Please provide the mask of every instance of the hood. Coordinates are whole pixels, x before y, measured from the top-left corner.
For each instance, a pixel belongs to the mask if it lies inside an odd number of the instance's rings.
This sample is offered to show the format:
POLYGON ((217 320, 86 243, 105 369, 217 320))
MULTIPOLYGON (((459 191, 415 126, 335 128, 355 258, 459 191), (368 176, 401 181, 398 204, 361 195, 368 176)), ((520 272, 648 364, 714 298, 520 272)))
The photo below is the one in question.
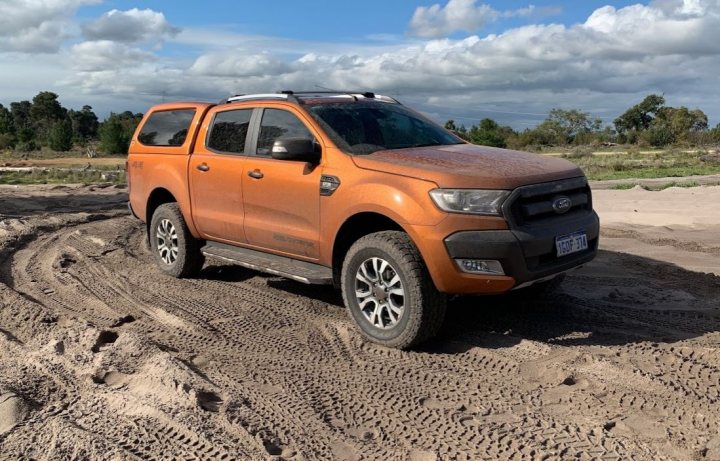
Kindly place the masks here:
POLYGON ((440 187, 449 188, 513 189, 520 186, 581 176, 583 172, 577 166, 566 160, 524 152, 469 144, 453 145, 378 151, 372 154, 352 157, 355 164, 360 168, 417 178, 434 182, 440 187))

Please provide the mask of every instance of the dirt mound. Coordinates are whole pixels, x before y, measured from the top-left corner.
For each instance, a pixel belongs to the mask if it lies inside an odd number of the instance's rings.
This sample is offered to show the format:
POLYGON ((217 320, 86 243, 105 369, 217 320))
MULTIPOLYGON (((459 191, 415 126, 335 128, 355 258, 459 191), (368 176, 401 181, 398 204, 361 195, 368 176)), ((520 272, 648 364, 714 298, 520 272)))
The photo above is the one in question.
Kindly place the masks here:
POLYGON ((24 420, 29 412, 29 406, 25 400, 11 391, 0 389, 0 435, 8 432, 24 420))
MULTIPOLYGON (((363 342, 350 323, 337 293, 326 287, 312 287, 211 261, 197 279, 175 280, 160 274, 148 252, 143 226, 121 211, 122 191, 95 193, 77 188, 75 202, 61 214, 33 208, 28 202, 11 205, 22 214, 0 245, 0 459, 167 459, 225 460, 236 459, 397 459, 401 460, 543 458, 658 459, 697 459, 716 456, 720 445, 720 368, 720 278, 638 255, 602 250, 596 262, 569 275, 560 293, 537 301, 513 297, 460 298, 452 300, 441 336, 413 353, 387 349, 363 342), (97 209, 101 200, 117 203, 117 209, 97 209)), ((704 244, 690 253, 702 254, 713 246, 704 244)))

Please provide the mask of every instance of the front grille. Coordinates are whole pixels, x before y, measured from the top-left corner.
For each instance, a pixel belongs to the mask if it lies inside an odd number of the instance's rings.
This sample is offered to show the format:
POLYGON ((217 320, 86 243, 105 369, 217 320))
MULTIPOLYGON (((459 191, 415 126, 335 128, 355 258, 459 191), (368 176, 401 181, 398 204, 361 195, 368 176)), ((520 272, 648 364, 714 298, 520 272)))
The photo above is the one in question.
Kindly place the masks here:
POLYGON ((590 189, 585 178, 573 178, 568 180, 556 181, 521 187, 514 191, 503 207, 506 218, 516 227, 563 218, 570 218, 582 213, 586 213, 592 210, 592 201, 590 189), (562 214, 555 211, 552 203, 560 197, 566 197, 570 199, 572 204, 570 208, 562 214))

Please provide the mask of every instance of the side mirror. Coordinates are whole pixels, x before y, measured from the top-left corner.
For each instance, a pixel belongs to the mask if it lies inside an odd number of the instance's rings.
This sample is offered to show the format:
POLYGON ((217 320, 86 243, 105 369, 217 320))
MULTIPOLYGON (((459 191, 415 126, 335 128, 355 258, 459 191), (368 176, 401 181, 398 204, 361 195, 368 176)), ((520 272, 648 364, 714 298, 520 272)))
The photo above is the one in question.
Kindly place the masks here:
POLYGON ((275 141, 272 150, 272 158, 282 160, 301 161, 316 164, 320 162, 321 156, 320 146, 313 139, 303 138, 282 138, 275 141))

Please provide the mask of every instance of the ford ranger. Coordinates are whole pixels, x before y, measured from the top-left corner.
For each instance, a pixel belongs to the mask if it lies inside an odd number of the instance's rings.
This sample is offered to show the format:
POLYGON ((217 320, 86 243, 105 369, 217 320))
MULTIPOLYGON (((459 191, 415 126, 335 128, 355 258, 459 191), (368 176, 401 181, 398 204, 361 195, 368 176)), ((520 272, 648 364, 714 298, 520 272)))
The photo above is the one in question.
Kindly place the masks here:
POLYGON ((470 144, 392 98, 367 92, 286 92, 235 96, 219 103, 177 102, 153 106, 145 115, 132 140, 127 163, 131 213, 146 223, 150 247, 160 269, 173 277, 197 276, 207 256, 309 284, 331 284, 340 290, 351 318, 365 338, 388 347, 409 348, 435 335, 443 322, 449 294, 499 294, 514 290, 548 290, 557 286, 567 271, 593 260, 598 247, 599 219, 593 210, 590 187, 581 169, 563 159, 470 144))

